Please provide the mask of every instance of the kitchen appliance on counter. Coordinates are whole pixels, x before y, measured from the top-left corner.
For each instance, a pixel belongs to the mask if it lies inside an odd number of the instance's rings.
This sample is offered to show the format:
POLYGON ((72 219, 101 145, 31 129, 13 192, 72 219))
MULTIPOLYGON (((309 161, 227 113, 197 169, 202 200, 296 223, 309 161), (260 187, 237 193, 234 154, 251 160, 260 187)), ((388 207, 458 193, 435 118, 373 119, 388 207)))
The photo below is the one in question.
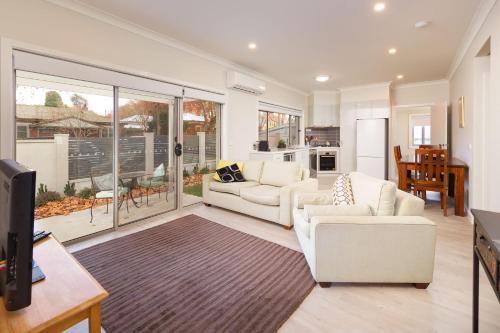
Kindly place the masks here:
POLYGON ((339 153, 339 149, 335 147, 319 147, 310 150, 310 165, 312 170, 317 174, 334 174, 339 172, 339 159, 338 161, 339 153))
POLYGON ((368 175, 381 179, 387 179, 388 174, 387 145, 388 136, 387 131, 387 119, 361 119, 357 121, 357 148, 356 152, 357 156, 357 171, 362 172, 368 175))

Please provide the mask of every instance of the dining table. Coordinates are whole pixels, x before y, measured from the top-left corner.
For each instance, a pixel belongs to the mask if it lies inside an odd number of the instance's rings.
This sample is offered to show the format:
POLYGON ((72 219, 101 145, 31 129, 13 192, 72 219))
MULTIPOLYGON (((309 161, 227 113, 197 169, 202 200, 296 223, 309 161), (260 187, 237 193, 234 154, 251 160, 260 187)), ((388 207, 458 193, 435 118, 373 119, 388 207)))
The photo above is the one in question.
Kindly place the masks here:
MULTIPOLYGON (((465 208, 465 177, 468 170, 468 165, 463 161, 457 158, 450 158, 448 162, 449 184, 448 188, 449 196, 454 197, 455 207, 455 215, 463 217, 466 215, 465 208)), ((399 163, 400 167, 404 168, 408 171, 415 171, 416 169, 415 161, 414 157, 403 157, 399 163)), ((401 172, 399 177, 412 177, 406 172, 401 172)), ((403 179, 399 184, 407 184, 408 179, 403 179)), ((404 188, 400 188, 401 190, 405 190, 404 188)))

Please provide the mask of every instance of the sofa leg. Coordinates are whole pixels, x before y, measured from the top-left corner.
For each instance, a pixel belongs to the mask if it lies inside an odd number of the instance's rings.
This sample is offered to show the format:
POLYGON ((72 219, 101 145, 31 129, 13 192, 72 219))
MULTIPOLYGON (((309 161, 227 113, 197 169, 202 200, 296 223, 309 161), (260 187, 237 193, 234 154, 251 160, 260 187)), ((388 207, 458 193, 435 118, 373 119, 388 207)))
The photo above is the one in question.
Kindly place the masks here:
POLYGON ((328 288, 333 284, 330 282, 319 282, 320 287, 323 288, 328 288))
POLYGON ((291 230, 293 227, 293 225, 283 225, 283 228, 286 230, 291 230))
POLYGON ((213 206, 211 204, 205 203, 204 204, 205 206, 209 207, 213 206))
POLYGON ((427 288, 429 285, 429 283, 415 283, 414 285, 416 289, 427 289, 427 288))

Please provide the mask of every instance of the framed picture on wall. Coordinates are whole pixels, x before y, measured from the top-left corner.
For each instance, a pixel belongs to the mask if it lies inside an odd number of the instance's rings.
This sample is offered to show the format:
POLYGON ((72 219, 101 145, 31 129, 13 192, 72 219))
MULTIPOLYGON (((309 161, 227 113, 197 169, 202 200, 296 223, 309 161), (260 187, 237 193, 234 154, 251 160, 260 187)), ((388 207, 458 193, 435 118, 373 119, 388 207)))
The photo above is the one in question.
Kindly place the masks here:
POLYGON ((461 96, 459 99, 459 128, 465 128, 465 100, 464 96, 461 96))

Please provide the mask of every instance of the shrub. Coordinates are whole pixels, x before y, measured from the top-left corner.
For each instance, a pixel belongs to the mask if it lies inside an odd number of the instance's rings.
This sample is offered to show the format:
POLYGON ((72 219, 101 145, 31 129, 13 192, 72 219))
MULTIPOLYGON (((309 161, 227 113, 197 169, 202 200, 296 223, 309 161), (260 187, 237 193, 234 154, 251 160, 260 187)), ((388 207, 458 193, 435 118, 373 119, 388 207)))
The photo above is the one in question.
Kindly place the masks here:
POLYGON ((193 175, 199 173, 199 167, 197 163, 193 168, 193 175))
MULTIPOLYGON (((40 192, 36 197, 35 202, 35 206, 38 207, 46 205, 49 202, 56 201, 60 201, 62 200, 61 196, 58 192, 52 191, 47 191, 43 192, 40 192)), ((45 189, 46 191, 46 186, 45 189)))
POLYGON ((92 196, 92 190, 90 188, 86 187, 79 191, 77 195, 79 198, 86 199, 90 199, 92 196))
POLYGON ((75 185, 75 183, 71 183, 68 181, 65 186, 64 191, 65 196, 69 197, 74 196, 75 196, 76 192, 75 185))
POLYGON ((183 173, 183 177, 185 178, 190 176, 189 170, 188 172, 184 167, 183 173))
POLYGON ((210 172, 208 166, 206 165, 201 169, 200 168, 199 173, 202 174, 208 174, 210 172))

